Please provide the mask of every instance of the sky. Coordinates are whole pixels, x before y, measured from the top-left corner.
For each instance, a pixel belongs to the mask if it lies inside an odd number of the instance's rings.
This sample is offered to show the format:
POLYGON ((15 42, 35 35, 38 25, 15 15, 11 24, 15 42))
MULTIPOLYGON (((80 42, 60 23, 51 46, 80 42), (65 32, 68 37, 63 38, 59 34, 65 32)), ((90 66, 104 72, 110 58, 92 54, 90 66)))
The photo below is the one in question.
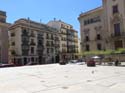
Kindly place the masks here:
POLYGON ((77 19, 79 15, 80 14, 95 8, 101 6, 102 4, 102 0, 0 0, 0 10, 6 11, 7 15, 7 22, 12 23, 17 20, 21 18, 28 18, 28 17, 32 20, 39 22, 40 22, 40 20, 45 24, 54 19, 55 17, 56 19, 57 20, 61 20, 67 23, 72 25, 74 29, 80 32, 80 25, 78 19, 77 19))

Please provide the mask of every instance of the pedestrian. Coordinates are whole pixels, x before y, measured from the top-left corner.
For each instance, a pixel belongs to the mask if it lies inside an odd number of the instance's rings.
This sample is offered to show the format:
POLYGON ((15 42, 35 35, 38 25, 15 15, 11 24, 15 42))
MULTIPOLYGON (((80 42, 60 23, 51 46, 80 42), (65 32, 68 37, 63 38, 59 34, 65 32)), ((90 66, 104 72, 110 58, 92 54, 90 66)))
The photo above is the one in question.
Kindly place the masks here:
POLYGON ((119 63, 118 58, 115 62, 115 66, 118 66, 119 63))

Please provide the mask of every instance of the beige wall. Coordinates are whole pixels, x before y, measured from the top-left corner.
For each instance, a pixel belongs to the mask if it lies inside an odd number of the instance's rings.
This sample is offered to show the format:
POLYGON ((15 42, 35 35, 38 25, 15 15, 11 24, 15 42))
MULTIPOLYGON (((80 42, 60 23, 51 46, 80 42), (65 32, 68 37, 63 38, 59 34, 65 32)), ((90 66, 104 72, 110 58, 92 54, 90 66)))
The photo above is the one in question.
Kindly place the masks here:
MULTIPOLYGON (((107 33, 107 38, 111 37, 112 34, 114 34, 114 24, 116 23, 120 23, 121 28, 120 26, 121 32, 124 32, 125 34, 125 0, 114 0, 116 1, 110 0, 103 0, 103 4, 105 17, 105 28, 107 29, 105 29, 107 33), (119 6, 118 7, 118 10, 119 12, 115 14, 114 15, 112 11, 113 11, 112 7, 115 5, 119 6)), ((123 38, 121 36, 119 39, 115 39, 115 38, 110 41, 108 41, 112 43, 108 44, 108 48, 111 49, 115 49, 114 41, 115 42, 117 40, 122 40, 123 42, 123 47, 125 47, 125 42, 123 38)))
MULTIPOLYGON (((13 37, 10 35, 10 47, 10 51, 15 50, 16 54, 17 55, 11 55, 13 56, 9 58, 13 60, 14 58, 15 57, 18 61, 18 58, 21 58, 23 60, 24 57, 27 57, 28 61, 31 57, 35 57, 33 58, 38 59, 40 55, 38 53, 38 39, 37 35, 40 34, 42 34, 43 38, 42 40, 44 48, 43 53, 44 54, 40 56, 46 57, 44 61, 44 63, 50 63, 53 61, 51 59, 50 62, 48 62, 49 60, 47 59, 50 59, 55 56, 59 53, 58 49, 60 48, 55 46, 57 45, 58 42, 61 43, 59 41, 57 42, 55 39, 55 35, 57 38, 58 36, 60 41, 60 38, 60 36, 58 30, 52 28, 44 24, 42 24, 35 22, 31 20, 24 19, 20 19, 18 20, 11 26, 9 30, 10 30, 10 33, 11 35, 11 33, 15 33, 15 36, 13 37), (29 46, 28 44, 29 50, 28 55, 26 55, 26 56, 22 54, 22 30, 25 29, 26 29, 28 33, 29 38, 26 39, 29 39, 29 46), (53 43, 54 45, 48 46, 47 45, 47 41, 53 41, 53 43), (53 39, 50 39, 52 38, 47 39, 47 33, 49 36, 53 35, 53 39), (47 53, 47 49, 49 48, 50 49, 48 50, 53 49, 53 52, 47 53), (33 39, 35 44, 36 45, 31 45, 30 42, 31 44, 31 39, 33 39), (34 53, 31 53, 31 47, 34 47, 34 53), (14 43, 15 41, 15 45, 13 46, 11 45, 13 41, 14 43), (31 34, 33 31, 34 36, 31 36, 31 34), (57 51, 56 53, 55 55, 55 51, 57 51), (56 44, 55 43, 55 41, 56 41, 56 44)), ((41 48, 43 48, 42 45, 41 48)))
POLYGON ((79 18, 81 31, 81 41, 83 46, 82 47, 83 52, 85 50, 85 46, 86 44, 90 45, 90 50, 97 50, 97 43, 103 44, 102 45, 102 50, 104 47, 104 41, 101 40, 99 41, 96 40, 97 34, 100 34, 103 39, 104 34, 103 31, 104 30, 103 27, 103 8, 101 7, 97 9, 87 13, 81 14, 79 18), (100 17, 100 19, 101 21, 85 25, 84 23, 87 19, 88 20, 92 18, 97 18, 95 17, 100 17), (90 40, 89 42, 86 42, 85 39, 86 36, 88 36, 90 40))
POLYGON ((125 0, 102 0, 103 2, 103 6, 99 8, 94 9, 84 13, 80 14, 79 19, 78 17, 80 24, 81 38, 82 46, 82 50, 86 50, 84 48, 86 44, 90 44, 91 46, 90 45, 90 50, 96 50, 96 47, 97 43, 102 43, 103 47, 103 49, 113 49, 114 51, 116 44, 115 46, 115 41, 122 40, 123 44, 123 47, 125 47, 125 38, 124 40, 125 34, 125 0), (84 20, 88 19, 92 17, 96 16, 98 16, 96 15, 101 16, 101 20, 103 21, 95 23, 94 24, 84 25, 84 20), (116 23, 120 23, 120 27, 121 33, 124 33, 120 35, 122 36, 113 37, 114 33, 114 24, 116 23), (102 41, 98 41, 94 40, 95 37, 98 31, 95 30, 95 27, 98 27, 101 26, 100 32, 101 32, 103 40, 102 41), (85 31, 83 30, 88 30, 88 29, 90 30, 86 32, 89 32, 90 40, 90 42, 85 42, 84 39, 86 35, 85 36, 85 31), (113 7, 114 5, 118 5, 118 10, 119 12, 115 14, 113 14, 113 7))

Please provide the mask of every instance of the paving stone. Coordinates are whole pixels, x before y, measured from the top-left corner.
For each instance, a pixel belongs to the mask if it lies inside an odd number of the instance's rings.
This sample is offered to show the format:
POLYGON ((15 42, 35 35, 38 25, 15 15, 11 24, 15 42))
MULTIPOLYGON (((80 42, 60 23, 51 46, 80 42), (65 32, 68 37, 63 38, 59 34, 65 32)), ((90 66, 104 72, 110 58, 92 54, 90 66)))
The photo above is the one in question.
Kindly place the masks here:
POLYGON ((52 64, 51 65, 47 65, 27 66, 21 67, 5 68, 1 68, 0 71, 0 93, 125 93, 125 67, 105 66, 88 67, 85 65, 66 65, 52 64))

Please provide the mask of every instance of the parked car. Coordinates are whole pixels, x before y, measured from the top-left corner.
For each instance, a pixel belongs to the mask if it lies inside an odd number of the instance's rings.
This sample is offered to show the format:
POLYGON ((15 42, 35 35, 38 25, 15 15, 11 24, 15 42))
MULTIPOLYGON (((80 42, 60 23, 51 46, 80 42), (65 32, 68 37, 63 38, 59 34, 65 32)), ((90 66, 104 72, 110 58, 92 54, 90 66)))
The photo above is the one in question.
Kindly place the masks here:
POLYGON ((80 65, 84 65, 85 64, 85 60, 83 59, 78 59, 76 64, 80 65))
POLYGON ((96 66, 96 62, 92 59, 91 58, 88 62, 87 60, 87 66, 96 66))
POLYGON ((84 60, 71 60, 67 62, 69 63, 67 64, 71 64, 84 65, 85 64, 84 60))
POLYGON ((16 65, 12 64, 0 64, 0 68, 9 67, 14 67, 16 65))
POLYGON ((65 60, 60 60, 59 64, 62 65, 66 65, 67 62, 63 61, 65 60))
POLYGON ((68 64, 74 64, 78 62, 77 60, 70 60, 69 59, 68 64))

